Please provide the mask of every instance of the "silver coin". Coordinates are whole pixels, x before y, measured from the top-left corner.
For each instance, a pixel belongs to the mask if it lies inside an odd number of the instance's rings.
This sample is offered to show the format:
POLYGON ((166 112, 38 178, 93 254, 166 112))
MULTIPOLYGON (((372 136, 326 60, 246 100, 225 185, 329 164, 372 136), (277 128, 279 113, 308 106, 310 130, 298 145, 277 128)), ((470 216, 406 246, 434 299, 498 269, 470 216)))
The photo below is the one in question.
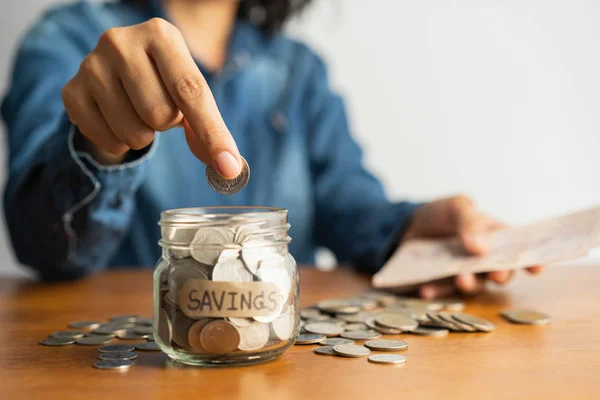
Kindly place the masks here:
POLYGON ((420 327, 410 332, 412 334, 420 335, 425 336, 432 336, 441 337, 446 336, 450 333, 448 329, 438 328, 430 328, 420 327))
POLYGON ((85 332, 75 331, 59 331, 51 334, 50 337, 57 338, 72 338, 77 339, 85 336, 85 332))
POLYGON ((509 321, 514 323, 536 325, 541 325, 549 323, 551 319, 549 315, 539 312, 533 310, 521 309, 516 310, 505 310, 499 314, 509 321))
POLYGON ((132 345, 128 345, 114 344, 116 345, 111 345, 103 346, 97 349, 99 353, 120 352, 133 352, 136 348, 132 345))
POLYGON ((370 340, 364 343, 364 346, 372 350, 381 351, 400 351, 404 350, 408 348, 408 344, 404 341, 398 340, 370 340))
POLYGON ((115 332, 125 329, 129 329, 134 327, 137 325, 133 322, 125 321, 120 322, 118 321, 113 321, 115 322, 110 322, 106 324, 101 325, 98 329, 102 329, 111 330, 115 332))
POLYGON ((342 344, 340 345, 333 346, 333 350, 336 355, 355 358, 356 357, 362 357, 370 355, 370 351, 367 347, 351 344, 342 344))
POLYGON ((317 322, 313 323, 305 324, 304 329, 308 332, 318 334, 322 334, 328 337, 338 336, 344 332, 344 328, 338 325, 333 323, 323 322, 317 322))
POLYGON ((153 328, 148 326, 140 326, 133 328, 134 333, 142 335, 152 335, 153 333, 153 328))
POLYGON ((91 335, 93 336, 89 336, 81 338, 76 340, 77 345, 82 345, 97 346, 106 344, 110 342, 113 338, 109 336, 101 335, 91 335))
POLYGON ((127 369, 131 367, 136 363, 132 360, 125 360, 121 359, 119 360, 102 360, 98 361, 93 365, 95 368, 109 370, 120 370, 127 369))
POLYGON ((48 346, 62 346, 74 344, 76 341, 76 339, 71 337, 66 337, 58 338, 54 337, 50 337, 45 339, 44 339, 39 342, 41 345, 48 346))
POLYGON ((456 325, 460 328, 460 330, 468 332, 475 332, 478 330, 477 329, 468 324, 463 323, 453 318, 453 314, 451 312, 447 312, 441 311, 442 312, 438 312, 437 316, 443 320, 450 323, 454 323, 456 325))
POLYGON ((169 252, 172 256, 172 258, 179 259, 190 257, 191 253, 189 247, 188 247, 192 241, 196 233, 195 229, 186 228, 164 227, 161 227, 161 236, 169 245, 169 252))
POLYGON ((108 353, 103 353, 99 355, 99 359, 102 360, 133 360, 137 358, 138 357, 136 353, 132 352, 112 352, 108 353))
POLYGON ((212 166, 208 165, 206 167, 206 178, 209 185, 212 189, 221 194, 228 195, 237 193, 243 189, 247 184, 250 178, 250 169, 245 159, 240 156, 242 163, 242 169, 239 175, 233 179, 226 179, 217 173, 212 166))
POLYGON ((246 351, 252 351, 257 350, 263 347, 268 343, 270 334, 269 325, 258 322, 257 322, 245 327, 236 327, 240 336, 238 347, 239 350, 246 351))
POLYGON ((322 346, 318 347, 313 350, 315 354, 322 355, 336 355, 334 351, 333 350, 333 346, 331 345, 327 345, 329 346, 322 346))
POLYGON ((341 344, 354 344, 354 340, 343 338, 327 338, 326 340, 320 343, 319 344, 319 345, 324 346, 333 346, 341 344))
POLYGON ((348 323, 362 323, 368 318, 373 317, 373 313, 363 311, 355 314, 338 314, 337 313, 336 318, 344 321, 348 323))
POLYGON ((158 344, 154 342, 142 342, 144 343, 139 343, 135 345, 135 349, 142 351, 159 351, 161 350, 158 344))
POLYGON ((249 241, 256 239, 257 233, 261 231, 261 226, 266 224, 266 221, 259 221, 257 222, 252 222, 237 226, 234 238, 235 243, 242 244, 249 241))
POLYGON ((135 314, 127 314, 125 315, 121 315, 111 316, 109 319, 110 322, 118 321, 122 322, 123 321, 135 322, 136 319, 140 317, 139 315, 135 314))
POLYGON ((321 311, 328 313, 351 314, 355 314, 361 311, 362 308, 360 304, 354 303, 346 299, 331 299, 329 300, 325 300, 318 303, 317 306, 321 311))
POLYGON ((218 262, 228 259, 239 259, 240 255, 240 250, 236 249, 225 249, 220 252, 217 261, 218 262))
POLYGON ((318 309, 314 308, 305 308, 300 311, 300 317, 303 319, 316 319, 320 318, 324 316, 318 309))
POLYGON ((368 331, 364 330, 357 330, 353 331, 348 331, 341 334, 341 337, 354 340, 370 340, 377 339, 381 337, 381 333, 371 330, 368 331))
POLYGON ((259 262, 259 266, 256 275, 261 282, 270 282, 274 284, 279 288, 281 296, 281 303, 287 303, 290 293, 292 280, 288 274, 287 270, 283 266, 283 257, 276 254, 271 254, 259 262))
POLYGON ((295 344, 298 345, 314 344, 319 343, 325 341, 327 337, 325 335, 319 334, 305 333, 307 334, 300 334, 295 344))
POLYGON ((118 333, 117 337, 120 339, 127 340, 135 340, 144 339, 150 335, 146 334, 139 334, 134 331, 134 329, 128 329, 118 333))
POLYGON ((375 317, 375 323, 386 328, 398 329, 404 331, 410 331, 416 329, 418 325, 417 321, 400 314, 394 313, 383 313, 375 317))
POLYGON ((180 289, 184 286, 187 281, 192 279, 207 280, 209 279, 209 271, 199 262, 192 258, 185 258, 178 260, 172 260, 168 279, 169 295, 169 299, 178 305, 179 299, 178 297, 180 289))
POLYGON ((375 323, 375 319, 376 318, 372 317, 365 320, 365 325, 371 329, 375 330, 380 333, 387 335, 395 335, 403 333, 403 331, 398 329, 387 328, 383 327, 380 326, 375 323))
MULTIPOLYGON (((271 241, 261 240, 257 239, 257 240, 246 241, 243 245, 241 252, 241 257, 246 267, 252 274, 256 274, 259 266, 259 262, 272 254, 272 250, 267 249, 272 243, 271 241)), ((273 255, 281 257, 277 261, 276 267, 282 267, 284 262, 283 257, 277 254, 273 255)))
POLYGON ((117 327, 110 327, 102 326, 92 331, 91 333, 95 335, 107 336, 111 336, 113 337, 126 331, 127 328, 117 327))
POLYGON ((214 268, 212 277, 213 281, 234 282, 252 282, 254 278, 252 274, 246 269, 242 261, 237 259, 229 259, 217 263, 214 268))
POLYGON ((489 321, 479 317, 464 313, 453 313, 452 317, 458 321, 472 326, 480 331, 486 332, 490 332, 495 329, 495 325, 489 321))
POLYGON ((367 330, 367 326, 363 323, 349 323, 344 325, 343 326, 346 331, 366 330, 367 330))
POLYGON ((460 331, 460 329, 455 323, 446 321, 438 317, 436 313, 427 313, 426 315, 427 319, 419 322, 421 326, 428 327, 440 328, 455 331, 460 331))
POLYGON ((70 323, 69 326, 71 328, 92 330, 97 328, 101 326, 102 323, 98 321, 91 321, 83 320, 81 321, 75 321, 70 323))
POLYGON ((147 318, 144 317, 136 319, 135 324, 135 325, 144 326, 152 326, 153 324, 153 319, 151 318, 147 318))
POLYGON ((203 264, 210 265, 215 265, 222 250, 223 245, 228 244, 233 244, 234 236, 234 231, 232 228, 225 226, 215 226, 211 227, 205 227, 198 230, 195 235, 190 246, 192 257, 197 261, 203 264))
POLYGON ((296 315, 293 306, 289 306, 288 311, 281 315, 275 320, 271 324, 271 328, 273 332, 273 337, 279 340, 289 340, 293 333, 296 321, 296 315))
POLYGON ((368 359, 369 362, 381 364, 400 364, 406 362, 406 357, 401 355, 395 354, 375 354, 369 356, 368 359))
POLYGON ((237 327, 243 327, 252 325, 254 322, 254 320, 250 318, 233 317, 229 317, 228 320, 237 327))

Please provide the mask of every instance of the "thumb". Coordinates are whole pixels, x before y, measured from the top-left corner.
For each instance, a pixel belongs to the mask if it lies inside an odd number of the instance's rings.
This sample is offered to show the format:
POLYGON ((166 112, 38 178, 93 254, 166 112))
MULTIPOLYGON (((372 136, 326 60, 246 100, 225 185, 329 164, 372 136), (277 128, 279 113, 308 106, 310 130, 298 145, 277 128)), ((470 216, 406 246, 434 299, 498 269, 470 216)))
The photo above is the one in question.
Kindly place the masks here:
POLYGON ((454 210, 457 232, 462 244, 467 251, 475 255, 482 255, 486 254, 488 250, 487 234, 487 219, 483 214, 479 213, 474 203, 469 199, 464 199, 455 205, 454 210))
POLYGON ((188 145, 193 154, 204 163, 213 167, 217 173, 226 179, 234 179, 240 174, 242 167, 241 156, 233 138, 228 131, 221 134, 217 133, 213 133, 209 135, 201 136, 196 135, 185 118, 183 124, 188 145))

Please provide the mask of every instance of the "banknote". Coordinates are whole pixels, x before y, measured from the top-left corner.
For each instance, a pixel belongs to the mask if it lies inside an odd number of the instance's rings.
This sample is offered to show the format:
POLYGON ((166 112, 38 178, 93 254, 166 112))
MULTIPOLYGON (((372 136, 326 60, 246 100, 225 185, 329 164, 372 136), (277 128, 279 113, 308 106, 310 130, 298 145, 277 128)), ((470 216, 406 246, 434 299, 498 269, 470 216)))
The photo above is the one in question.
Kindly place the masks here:
POLYGON ((591 249, 600 245, 600 207, 527 225, 506 228, 488 234, 489 252, 486 256, 471 256, 466 253, 457 238, 430 240, 412 240, 399 247, 386 264, 373 278, 372 283, 374 287, 387 288, 410 286, 463 273, 478 273, 498 270, 517 269, 539 264, 547 265, 558 262, 570 260, 586 256, 591 249))

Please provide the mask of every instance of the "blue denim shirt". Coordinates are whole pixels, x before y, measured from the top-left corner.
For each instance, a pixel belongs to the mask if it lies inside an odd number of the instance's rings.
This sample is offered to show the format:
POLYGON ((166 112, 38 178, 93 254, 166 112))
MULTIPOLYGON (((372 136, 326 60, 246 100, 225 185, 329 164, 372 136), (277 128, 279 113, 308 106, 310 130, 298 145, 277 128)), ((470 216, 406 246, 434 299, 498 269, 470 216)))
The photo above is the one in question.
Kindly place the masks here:
POLYGON ((238 21, 231 38, 226 66, 217 74, 210 74, 199 65, 209 84, 225 121, 251 168, 252 177, 247 187, 237 195, 223 197, 209 188, 204 175, 205 167, 189 150, 181 128, 158 134, 150 148, 129 154, 126 162, 118 166, 101 166, 78 146, 79 132, 68 122, 61 98, 61 88, 77 71, 82 60, 95 46, 101 33, 111 27, 137 24, 156 16, 166 17, 158 2, 143 10, 121 3, 80 3, 49 10, 23 39, 15 62, 11 88, 2 106, 2 115, 7 125, 9 156, 9 175, 4 195, 5 212, 13 246, 18 259, 47 279, 73 278, 116 266, 152 266, 160 256, 158 218, 162 209, 222 205, 260 205, 281 207, 289 210, 291 253, 300 263, 312 263, 317 246, 325 246, 333 250, 341 262, 350 262, 372 273, 380 267, 397 241, 416 205, 408 202, 392 203, 386 197, 380 182, 363 168, 361 150, 350 134, 342 99, 330 90, 323 61, 304 45, 281 35, 267 37, 247 22, 238 21))

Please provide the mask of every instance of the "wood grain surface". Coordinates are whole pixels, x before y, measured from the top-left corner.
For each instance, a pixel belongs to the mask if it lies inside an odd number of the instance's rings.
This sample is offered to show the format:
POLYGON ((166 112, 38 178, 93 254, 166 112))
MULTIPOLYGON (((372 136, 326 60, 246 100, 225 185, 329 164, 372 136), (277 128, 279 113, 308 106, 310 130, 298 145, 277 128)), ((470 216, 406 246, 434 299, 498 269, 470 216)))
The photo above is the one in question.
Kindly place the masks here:
MULTIPOLYGON (((534 278, 521 274, 506 288, 493 288, 467 301, 467 312, 487 318, 497 325, 496 332, 472 334, 455 333, 441 339, 403 335, 386 337, 406 340, 410 347, 403 353, 408 359, 407 364, 392 366, 371 364, 365 360, 313 355, 314 346, 295 346, 278 360, 258 366, 211 369, 174 365, 161 353, 140 353, 137 366, 127 371, 102 371, 91 367, 97 358, 96 346, 43 347, 37 343, 51 332, 64 329, 70 321, 82 319, 105 319, 111 315, 126 313, 151 314, 151 273, 147 271, 123 271, 104 273, 79 282, 44 284, 15 279, 0 280, 0 399, 214 399, 397 399, 401 398, 450 399, 599 399, 600 392, 600 267, 549 268, 542 276, 534 278), (527 326, 510 324, 497 316, 500 310, 513 307, 528 307, 549 313, 553 319, 548 326, 527 326)), ((369 286, 368 279, 346 269, 324 272, 306 268, 301 270, 301 305, 306 306, 324 298, 356 295, 369 286)))

